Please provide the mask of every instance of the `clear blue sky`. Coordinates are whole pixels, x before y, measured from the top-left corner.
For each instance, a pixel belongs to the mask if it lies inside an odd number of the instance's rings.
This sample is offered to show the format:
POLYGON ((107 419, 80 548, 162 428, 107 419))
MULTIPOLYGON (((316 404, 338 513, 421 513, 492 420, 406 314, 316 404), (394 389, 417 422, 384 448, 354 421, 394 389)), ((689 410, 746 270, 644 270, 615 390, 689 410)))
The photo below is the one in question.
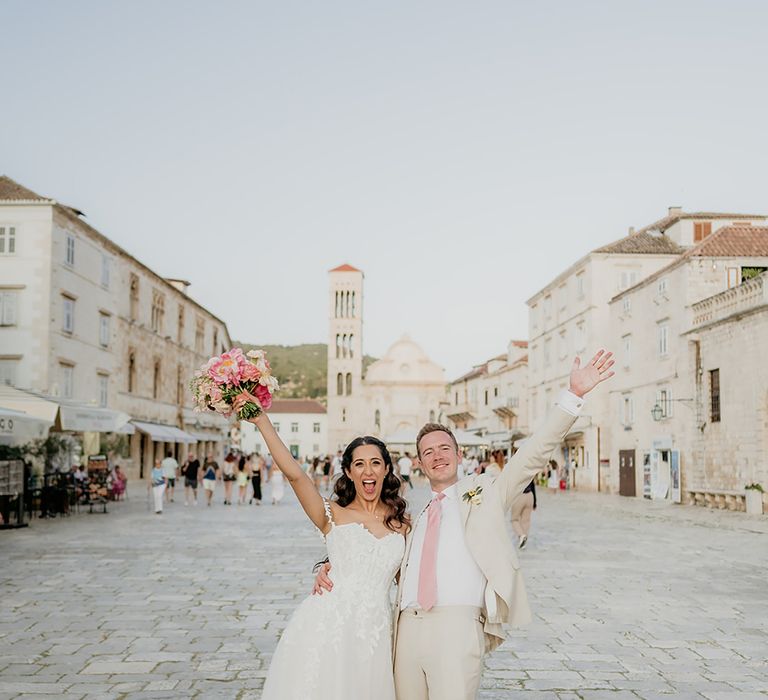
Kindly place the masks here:
POLYGON ((227 321, 232 337, 256 343, 326 342, 327 269, 347 261, 366 273, 364 346, 378 356, 405 331, 453 376, 504 350, 508 339, 527 337, 527 298, 588 250, 663 216, 669 204, 695 210, 767 212, 765 162, 768 143, 767 47, 768 3, 755 1, 597 2, 329 2, 55 1, 0 0, 2 80, 0 126, 0 171, 40 193, 83 209, 91 223, 162 275, 192 280, 191 294, 227 321))

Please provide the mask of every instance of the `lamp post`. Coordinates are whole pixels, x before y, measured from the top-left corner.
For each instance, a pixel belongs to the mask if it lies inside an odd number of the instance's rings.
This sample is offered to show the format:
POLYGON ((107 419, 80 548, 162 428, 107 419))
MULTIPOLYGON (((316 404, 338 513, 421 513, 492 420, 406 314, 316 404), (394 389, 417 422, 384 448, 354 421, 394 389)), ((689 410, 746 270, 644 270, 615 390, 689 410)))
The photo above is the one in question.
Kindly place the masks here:
MULTIPOLYGON (((669 416, 658 401, 657 401, 651 410, 651 414, 654 421, 658 422, 669 416)), ((666 399, 667 402, 692 402, 696 400, 692 398, 684 398, 680 399, 666 399)), ((694 411, 694 407, 690 406, 687 407, 694 411)))

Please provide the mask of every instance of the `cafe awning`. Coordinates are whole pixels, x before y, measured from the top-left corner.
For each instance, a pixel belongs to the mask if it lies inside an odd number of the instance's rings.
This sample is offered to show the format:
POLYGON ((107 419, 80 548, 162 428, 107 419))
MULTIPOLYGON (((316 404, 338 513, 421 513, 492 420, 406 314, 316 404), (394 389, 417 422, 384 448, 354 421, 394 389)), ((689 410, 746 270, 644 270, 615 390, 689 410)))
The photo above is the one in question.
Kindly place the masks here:
POLYGON ((13 387, 2 385, 0 389, 0 407, 20 412, 53 424, 55 429, 59 431, 88 432, 116 432, 130 420, 130 416, 122 412, 57 397, 52 397, 34 392, 21 390, 13 387))
POLYGON ((457 430, 459 429, 453 431, 459 445, 464 446, 485 446, 489 444, 489 441, 485 438, 464 430, 457 430))
POLYGON ((158 424, 134 420, 132 423, 139 431, 147 435, 155 442, 190 443, 195 443, 198 439, 174 426, 158 424))
POLYGON ((117 432, 130 420, 130 416, 123 412, 66 401, 60 401, 57 425, 61 431, 86 432, 117 432))
POLYGON ((212 441, 216 442, 224 440, 224 436, 219 433, 206 433, 194 431, 185 431, 190 435, 196 439, 194 440, 201 442, 208 441, 212 441))
POLYGON ((10 409, 0 408, 0 444, 20 444, 32 440, 45 438, 52 422, 10 409))

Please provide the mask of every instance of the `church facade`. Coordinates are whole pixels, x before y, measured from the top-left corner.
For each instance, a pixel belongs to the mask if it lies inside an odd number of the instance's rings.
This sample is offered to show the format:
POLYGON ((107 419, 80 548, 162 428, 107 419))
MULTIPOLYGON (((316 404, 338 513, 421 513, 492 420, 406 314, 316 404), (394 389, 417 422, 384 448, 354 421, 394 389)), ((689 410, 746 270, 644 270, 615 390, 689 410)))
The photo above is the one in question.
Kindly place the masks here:
POLYGON ((329 331, 327 368, 328 394, 328 448, 331 453, 343 448, 357 435, 373 435, 385 440, 390 435, 417 432, 426 421, 442 421, 447 402, 445 371, 430 359, 419 345, 405 335, 393 343, 382 358, 371 364, 363 375, 363 271, 345 263, 329 272, 329 331))

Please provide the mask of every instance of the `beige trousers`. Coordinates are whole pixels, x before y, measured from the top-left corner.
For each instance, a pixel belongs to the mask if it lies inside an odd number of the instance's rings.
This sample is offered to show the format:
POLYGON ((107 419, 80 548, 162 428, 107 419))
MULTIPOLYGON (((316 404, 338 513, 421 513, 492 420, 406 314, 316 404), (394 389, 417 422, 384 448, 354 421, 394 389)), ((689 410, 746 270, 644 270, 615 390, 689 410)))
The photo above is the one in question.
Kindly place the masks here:
POLYGON ((530 529, 531 516, 533 511, 533 494, 529 492, 520 494, 513 502, 511 510, 512 524, 513 529, 519 537, 523 535, 528 536, 530 529))
POLYGON ((481 680, 485 642, 481 609, 469 606, 435 607, 428 612, 410 608, 400 613, 395 658, 394 671, 396 695, 398 700, 475 700, 481 680))

